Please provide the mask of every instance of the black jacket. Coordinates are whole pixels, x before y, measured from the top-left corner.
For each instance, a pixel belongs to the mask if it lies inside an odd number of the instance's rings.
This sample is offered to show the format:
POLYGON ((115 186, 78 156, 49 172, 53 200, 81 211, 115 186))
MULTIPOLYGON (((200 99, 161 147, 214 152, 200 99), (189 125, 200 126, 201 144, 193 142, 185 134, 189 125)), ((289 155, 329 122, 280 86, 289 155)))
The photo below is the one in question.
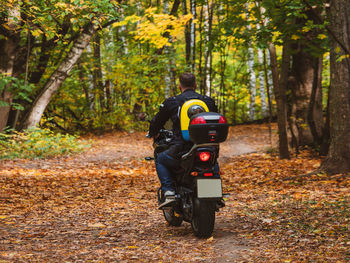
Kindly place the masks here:
POLYGON ((207 96, 200 95, 191 89, 186 89, 182 94, 166 99, 160 106, 159 111, 154 117, 151 121, 149 129, 149 135, 153 137, 158 134, 159 130, 163 128, 164 125, 170 118, 173 124, 173 129, 174 137, 171 143, 172 146, 168 153, 177 159, 181 153, 188 150, 193 144, 193 143, 182 140, 179 116, 179 109, 183 104, 185 102, 191 99, 199 99, 205 102, 211 112, 218 112, 217 107, 215 104, 214 100, 207 96))

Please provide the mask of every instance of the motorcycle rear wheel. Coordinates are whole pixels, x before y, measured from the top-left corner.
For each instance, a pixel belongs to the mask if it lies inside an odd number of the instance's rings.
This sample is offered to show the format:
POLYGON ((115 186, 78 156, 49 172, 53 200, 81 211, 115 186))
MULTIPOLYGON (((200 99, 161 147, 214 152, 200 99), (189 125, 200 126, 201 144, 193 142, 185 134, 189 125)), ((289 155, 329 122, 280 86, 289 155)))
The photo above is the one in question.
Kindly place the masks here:
POLYGON ((164 209, 163 212, 164 217, 166 221, 167 221, 170 226, 180 226, 182 224, 183 218, 181 215, 175 215, 173 207, 169 209, 164 209))
POLYGON ((192 230, 195 235, 196 236, 200 238, 207 238, 211 236, 213 232, 214 228, 215 218, 215 205, 213 202, 196 199, 195 198, 194 213, 191 223, 191 226, 192 230))

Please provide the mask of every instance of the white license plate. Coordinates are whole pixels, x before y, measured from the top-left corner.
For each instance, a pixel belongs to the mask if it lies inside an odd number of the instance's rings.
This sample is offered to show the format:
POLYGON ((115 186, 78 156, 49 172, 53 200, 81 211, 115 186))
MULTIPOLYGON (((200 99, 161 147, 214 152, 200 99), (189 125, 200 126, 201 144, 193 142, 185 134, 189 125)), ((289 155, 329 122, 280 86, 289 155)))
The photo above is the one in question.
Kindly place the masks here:
POLYGON ((222 198, 222 186, 221 179, 197 179, 197 194, 198 198, 222 198))

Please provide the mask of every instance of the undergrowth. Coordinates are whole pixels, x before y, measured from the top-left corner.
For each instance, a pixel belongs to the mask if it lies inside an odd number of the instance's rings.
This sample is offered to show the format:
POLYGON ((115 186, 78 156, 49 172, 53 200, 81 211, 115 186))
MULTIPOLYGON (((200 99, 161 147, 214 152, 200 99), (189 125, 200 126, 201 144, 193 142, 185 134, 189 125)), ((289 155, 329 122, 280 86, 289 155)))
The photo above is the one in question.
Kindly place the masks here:
POLYGON ((0 159, 26 159, 47 158, 79 152, 90 146, 88 143, 80 140, 75 136, 67 134, 54 133, 48 129, 32 128, 22 132, 12 131, 10 132, 0 133, 0 159))

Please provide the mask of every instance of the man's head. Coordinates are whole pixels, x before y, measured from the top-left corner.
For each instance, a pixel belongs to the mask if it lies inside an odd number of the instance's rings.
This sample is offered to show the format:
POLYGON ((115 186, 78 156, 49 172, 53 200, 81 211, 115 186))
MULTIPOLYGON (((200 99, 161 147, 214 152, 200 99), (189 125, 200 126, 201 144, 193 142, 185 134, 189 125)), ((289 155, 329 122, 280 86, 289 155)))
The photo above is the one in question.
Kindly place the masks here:
POLYGON ((190 89, 195 90, 196 86, 196 81, 195 76, 191 73, 184 73, 179 76, 179 85, 182 92, 185 90, 190 89))

